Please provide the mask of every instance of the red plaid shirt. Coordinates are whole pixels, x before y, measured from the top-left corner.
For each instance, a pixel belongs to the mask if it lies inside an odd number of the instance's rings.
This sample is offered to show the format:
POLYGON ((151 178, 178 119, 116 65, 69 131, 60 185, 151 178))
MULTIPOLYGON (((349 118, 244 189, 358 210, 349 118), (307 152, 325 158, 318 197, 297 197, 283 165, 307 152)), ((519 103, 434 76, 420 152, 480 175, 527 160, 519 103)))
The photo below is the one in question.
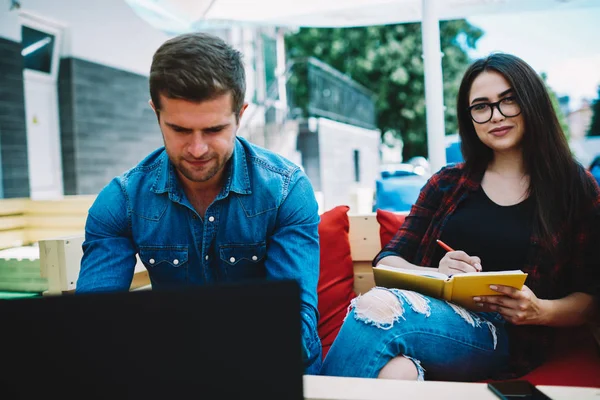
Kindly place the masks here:
MULTIPOLYGON (((422 190, 405 221, 394 237, 374 259, 373 266, 382 258, 389 256, 399 256, 416 265, 431 266, 436 249, 436 239, 439 239, 446 223, 461 203, 480 187, 482 176, 469 176, 464 169, 464 163, 447 167, 431 177, 422 190)), ((568 257, 554 258, 541 246, 539 238, 533 234, 526 264, 521 269, 529 274, 525 283, 540 299, 558 299, 574 292, 585 292, 596 296, 600 295, 600 270, 596 248, 600 243, 598 231, 600 227, 600 201, 597 195, 596 200, 590 206, 589 215, 580 221, 575 232, 560 231, 555 234, 552 241, 557 244, 565 237, 575 238, 575 251, 568 257)), ((507 323, 510 343, 511 360, 508 373, 500 378, 507 378, 520 376, 543 363, 553 342, 555 329, 546 326, 524 325, 518 326, 507 323)), ((594 178, 588 173, 589 178, 595 183, 594 178)))

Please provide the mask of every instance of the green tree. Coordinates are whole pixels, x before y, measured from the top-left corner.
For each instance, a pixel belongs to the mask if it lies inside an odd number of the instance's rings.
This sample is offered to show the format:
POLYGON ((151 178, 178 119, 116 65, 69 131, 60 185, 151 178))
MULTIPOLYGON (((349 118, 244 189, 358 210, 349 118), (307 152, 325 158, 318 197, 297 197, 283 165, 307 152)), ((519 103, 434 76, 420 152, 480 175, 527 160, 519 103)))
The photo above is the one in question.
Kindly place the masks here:
POLYGON ((588 131, 588 136, 600 136, 600 84, 598 87, 598 95, 597 99, 593 101, 592 106, 592 118, 590 127, 588 131))
POLYGON ((548 85, 547 80, 547 74, 543 72, 540 75, 545 85, 549 95, 552 104, 562 129, 568 140, 570 137, 570 130, 565 116, 560 106, 557 95, 552 88, 548 85))
MULTIPOLYGON (((375 93, 376 97, 377 124, 382 133, 390 131, 403 139, 403 159, 419 155, 427 156, 426 123, 424 85, 424 72, 420 23, 403 24, 350 28, 302 28, 297 33, 286 36, 288 59, 313 56, 346 74, 375 93)), ((456 133, 457 127, 455 104, 460 80, 470 60, 466 50, 475 47, 477 40, 483 35, 483 31, 464 20, 440 22, 441 48, 444 54, 442 61, 444 90, 446 134, 456 133)), ((293 90, 299 94, 306 90, 307 82, 300 77, 295 79, 293 90)))

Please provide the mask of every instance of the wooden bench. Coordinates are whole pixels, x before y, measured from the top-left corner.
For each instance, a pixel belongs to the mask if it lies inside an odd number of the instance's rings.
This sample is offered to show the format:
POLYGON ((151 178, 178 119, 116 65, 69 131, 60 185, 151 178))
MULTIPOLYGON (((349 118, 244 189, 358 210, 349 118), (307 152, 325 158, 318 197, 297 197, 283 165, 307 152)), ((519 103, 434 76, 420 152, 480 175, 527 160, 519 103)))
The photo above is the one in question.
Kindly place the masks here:
MULTIPOLYGON (((81 246, 88 211, 96 196, 91 194, 80 196, 67 196, 58 200, 33 200, 28 198, 0 199, 0 291, 21 292, 33 292, 53 294, 74 291, 79 268, 79 261, 82 254, 81 246), (65 266, 72 260, 78 265, 65 266)), ((140 262, 138 278, 147 276, 140 262)), ((132 287, 136 288, 146 283, 144 281, 138 285, 136 280, 132 287)))
MULTIPOLYGON (((79 272, 82 252, 83 233, 58 238, 39 240, 40 256, 40 267, 43 275, 47 276, 49 284, 47 294, 58 294, 71 292, 75 289, 77 277, 79 272)), ((379 248, 379 227, 374 214, 350 216, 350 238, 355 276, 354 285, 356 293, 364 293, 374 286, 374 281, 372 272, 371 263, 379 248)), ((136 268, 132 288, 148 287, 150 282, 147 272, 138 260, 140 268, 136 268)))
MULTIPOLYGON (((586 333, 584 340, 571 340, 552 355, 548 363, 535 370, 524 378, 538 384, 548 384, 579 386, 600 386, 600 356, 598 352, 598 345, 591 336, 587 327, 583 327, 577 331, 586 333), (585 371, 580 370, 580 364, 584 366, 585 371)), ((54 294, 71 293, 75 288, 82 255, 81 244, 83 240, 83 232, 67 237, 39 240, 41 273, 48 279, 48 289, 45 294, 54 294)), ((350 226, 349 238, 354 269, 354 289, 357 294, 364 293, 374 286, 371 262, 380 248, 379 227, 375 214, 349 216, 350 226)), ((151 288, 147 272, 139 260, 132 284, 132 290, 151 288)), ((598 335, 599 328, 590 327, 592 332, 598 335)))
POLYGON ((67 196, 59 200, 33 200, 28 198, 6 199, 0 199, 0 249, 13 248, 35 244, 40 240, 73 235, 79 235, 83 232, 88 211, 96 196, 89 196, 67 196))
POLYGON ((41 273, 38 244, 40 240, 73 235, 82 235, 88 210, 96 196, 69 196, 59 200, 33 200, 28 198, 6 199, 0 199, 0 291, 21 292, 45 292, 48 287, 48 280, 41 273))
MULTIPOLYGON (((59 200, 0 199, 0 290, 37 291, 52 294, 72 292, 75 288, 82 252, 81 247, 87 214, 96 196, 67 196, 59 200), (45 283, 28 284, 27 279, 34 276, 47 281, 47 288, 39 290, 45 283), (11 275, 11 282, 2 282, 2 267, 8 272, 4 275, 11 275), (39 243, 39 252, 35 248, 39 243)), ((355 271, 355 291, 362 294, 375 285, 371 269, 371 261, 379 249, 379 227, 374 214, 350 216, 350 240, 355 271)), ((132 288, 139 288, 150 284, 147 273, 139 261, 132 288)))

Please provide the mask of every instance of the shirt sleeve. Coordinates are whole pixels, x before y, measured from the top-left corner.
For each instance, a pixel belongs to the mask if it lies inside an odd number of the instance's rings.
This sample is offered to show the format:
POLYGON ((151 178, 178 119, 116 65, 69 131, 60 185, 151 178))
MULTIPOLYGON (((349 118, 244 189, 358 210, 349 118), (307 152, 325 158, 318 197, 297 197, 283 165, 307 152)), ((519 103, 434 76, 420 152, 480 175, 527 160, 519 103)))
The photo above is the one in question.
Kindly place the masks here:
POLYGON ((136 265, 135 250, 131 237, 128 210, 126 199, 118 179, 114 178, 97 196, 89 211, 85 227, 85 238, 82 245, 83 253, 79 275, 76 286, 76 293, 111 291, 124 291, 129 290, 136 265))
POLYGON ((428 180, 421 190, 416 202, 412 207, 403 224, 392 239, 376 256, 373 261, 372 265, 375 266, 382 258, 390 256, 398 256, 410 262, 414 262, 416 253, 423 240, 426 239, 426 234, 436 212, 442 203, 443 191, 440 187, 448 184, 446 169, 442 169, 428 180))
POLYGON ((293 176, 290 183, 290 188, 279 209, 278 217, 274 233, 268 238, 267 257, 265 264, 268 278, 277 279, 293 279, 299 284, 301 301, 302 335, 302 347, 306 365, 314 362, 316 358, 320 356, 320 342, 317 331, 318 312, 317 303, 317 287, 319 276, 320 253, 318 227, 320 220, 317 203, 311 183, 307 176, 299 169, 293 176))

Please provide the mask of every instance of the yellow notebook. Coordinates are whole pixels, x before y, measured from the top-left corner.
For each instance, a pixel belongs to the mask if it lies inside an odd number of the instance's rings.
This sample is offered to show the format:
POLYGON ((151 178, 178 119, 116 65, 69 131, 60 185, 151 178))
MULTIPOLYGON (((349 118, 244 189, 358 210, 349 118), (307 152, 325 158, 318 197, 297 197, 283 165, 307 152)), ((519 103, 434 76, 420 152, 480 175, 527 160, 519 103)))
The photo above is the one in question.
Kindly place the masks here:
POLYGON ((520 270, 485 272, 477 272, 458 274, 451 276, 435 271, 426 271, 406 269, 382 265, 377 265, 373 270, 375 282, 377 286, 410 290, 429 296, 445 300, 473 310, 479 310, 472 298, 476 296, 494 295, 499 293, 492 290, 488 287, 495 284, 514 287, 520 290, 528 275, 520 270))

